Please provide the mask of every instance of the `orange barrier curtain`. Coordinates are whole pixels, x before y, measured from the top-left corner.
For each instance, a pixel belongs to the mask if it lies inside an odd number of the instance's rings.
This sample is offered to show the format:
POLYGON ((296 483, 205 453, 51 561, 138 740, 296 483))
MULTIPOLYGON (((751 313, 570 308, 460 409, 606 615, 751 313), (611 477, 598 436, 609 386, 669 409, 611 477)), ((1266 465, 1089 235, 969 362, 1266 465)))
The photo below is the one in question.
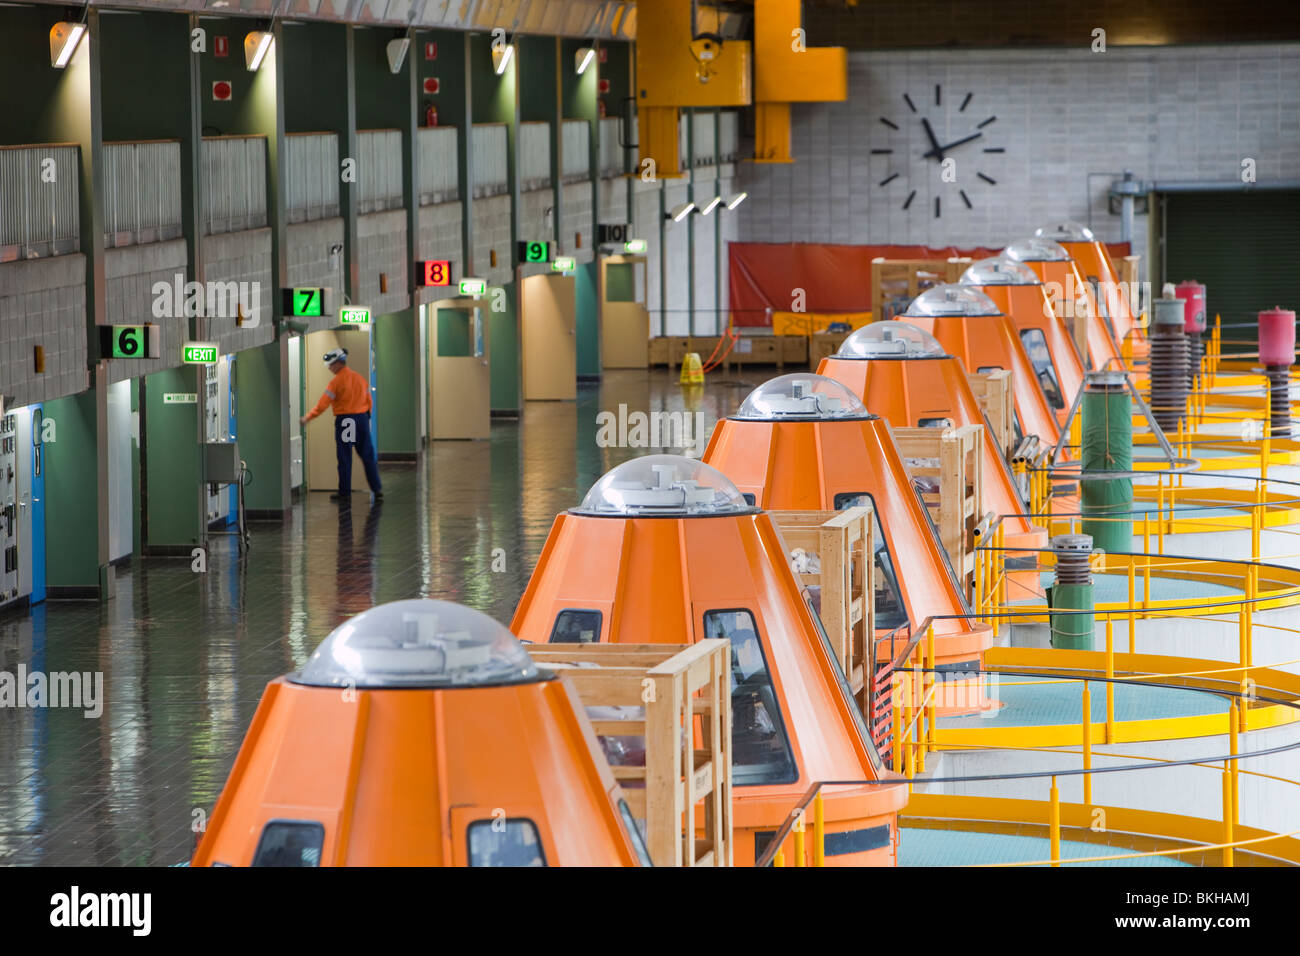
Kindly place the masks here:
MULTIPOLYGON (((1002 247, 934 248, 917 245, 847 245, 839 244, 730 242, 729 247, 729 299, 731 320, 735 326, 772 327, 772 313, 798 311, 814 313, 866 312, 872 308, 871 263, 874 258, 911 259, 966 257, 977 259, 997 255, 1002 247)), ((1113 258, 1129 254, 1129 243, 1106 244, 1113 258)))

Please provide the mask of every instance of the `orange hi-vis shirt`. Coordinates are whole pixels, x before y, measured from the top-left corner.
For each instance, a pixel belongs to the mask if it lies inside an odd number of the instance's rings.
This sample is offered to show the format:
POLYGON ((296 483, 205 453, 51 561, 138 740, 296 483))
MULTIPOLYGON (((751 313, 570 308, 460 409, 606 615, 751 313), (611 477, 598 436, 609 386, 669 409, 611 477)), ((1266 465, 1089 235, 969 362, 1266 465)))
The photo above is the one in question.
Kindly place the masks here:
POLYGON ((317 404, 306 416, 309 421, 322 414, 332 403, 334 415, 360 414, 371 410, 372 404, 366 379, 357 372, 346 366, 332 378, 317 404))

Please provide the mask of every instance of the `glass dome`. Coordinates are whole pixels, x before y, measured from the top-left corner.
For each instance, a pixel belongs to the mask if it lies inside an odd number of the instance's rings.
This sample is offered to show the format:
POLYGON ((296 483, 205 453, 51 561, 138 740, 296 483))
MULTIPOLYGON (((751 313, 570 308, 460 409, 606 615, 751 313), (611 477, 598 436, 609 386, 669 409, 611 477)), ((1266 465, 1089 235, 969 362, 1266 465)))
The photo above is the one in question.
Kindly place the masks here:
POLYGON ((960 279, 961 284, 982 286, 987 285, 1039 285, 1041 281, 1033 270, 1016 260, 1001 256, 978 260, 966 269, 960 279))
POLYGON ((300 672, 289 677, 294 683, 318 686, 345 686, 355 688, 454 688, 538 681, 543 678, 521 644, 506 627, 483 613, 454 603, 428 599, 414 599, 385 603, 357 615, 336 627, 319 645, 300 672))
POLYGON ((1021 262, 1038 261, 1065 261, 1070 259, 1069 253, 1058 243, 1048 238, 1036 236, 1016 241, 1010 244, 1002 251, 1001 255, 1021 262))
POLYGON ((700 461, 673 455, 649 455, 630 460, 607 472, 589 491, 574 513, 601 516, 706 516, 748 513, 754 511, 728 477, 716 469, 700 461))
POLYGON ((947 357, 943 347, 930 333, 911 323, 894 320, 869 323, 852 333, 842 344, 837 353, 837 357, 865 359, 896 358, 947 357))
POLYGON ((1058 243, 1065 242, 1096 242, 1094 233, 1087 227, 1078 222, 1065 220, 1052 223, 1035 230, 1034 236, 1051 240, 1058 243))
POLYGON ((775 378, 753 390, 740 407, 734 418, 754 420, 775 420, 792 419, 825 420, 865 418, 869 415, 862 401, 849 389, 839 381, 812 373, 794 373, 775 378))
POLYGON ((914 317, 976 316, 998 315, 1000 311, 996 304, 984 293, 968 285, 952 284, 943 284, 931 288, 915 297, 903 315, 914 317))

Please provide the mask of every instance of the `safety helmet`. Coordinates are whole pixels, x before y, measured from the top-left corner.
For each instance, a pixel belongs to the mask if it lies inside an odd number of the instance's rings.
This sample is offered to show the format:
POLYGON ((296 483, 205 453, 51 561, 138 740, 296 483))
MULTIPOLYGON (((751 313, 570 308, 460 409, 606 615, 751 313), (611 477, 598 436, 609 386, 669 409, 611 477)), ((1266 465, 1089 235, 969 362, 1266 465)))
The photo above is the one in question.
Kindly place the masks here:
POLYGON ((346 362, 348 353, 346 349, 339 348, 331 350, 324 354, 323 359, 324 363, 328 366, 337 361, 346 362))

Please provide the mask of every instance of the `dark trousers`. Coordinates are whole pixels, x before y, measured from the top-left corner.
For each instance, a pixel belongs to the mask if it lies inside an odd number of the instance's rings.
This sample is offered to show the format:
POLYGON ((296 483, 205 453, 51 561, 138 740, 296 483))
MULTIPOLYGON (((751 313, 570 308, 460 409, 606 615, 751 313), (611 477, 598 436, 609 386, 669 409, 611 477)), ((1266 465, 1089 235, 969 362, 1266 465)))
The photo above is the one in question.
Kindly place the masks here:
POLYGON ((335 416, 335 433, 339 489, 339 494, 347 494, 351 491, 352 468, 352 451, 354 447, 362 461, 368 484, 373 493, 381 491, 382 487, 377 464, 377 457, 371 434, 370 412, 335 416), (352 442, 344 441, 345 422, 351 420, 352 442))

